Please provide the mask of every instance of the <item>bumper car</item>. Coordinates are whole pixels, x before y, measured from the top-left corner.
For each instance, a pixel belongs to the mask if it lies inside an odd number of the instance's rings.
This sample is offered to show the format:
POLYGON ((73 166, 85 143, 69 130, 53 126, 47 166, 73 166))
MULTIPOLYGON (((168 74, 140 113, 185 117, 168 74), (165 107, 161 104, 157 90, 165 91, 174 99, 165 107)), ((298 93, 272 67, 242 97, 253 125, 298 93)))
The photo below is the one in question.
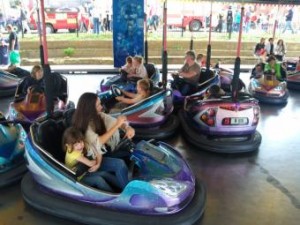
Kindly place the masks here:
POLYGON ((294 72, 289 72, 288 70, 287 77, 287 81, 286 79, 287 84, 287 88, 289 89, 296 90, 300 90, 300 71, 294 72))
POLYGON ((296 68, 296 64, 297 64, 296 60, 289 60, 286 62, 287 66, 287 78, 286 80, 287 84, 287 88, 290 89, 296 90, 300 90, 300 71, 297 71, 296 68))
POLYGON ((15 94, 16 90, 17 87, 20 80, 23 76, 18 76, 14 74, 6 72, 6 71, 1 70, 0 73, 0 97, 8 96, 12 96, 15 94))
MULTIPOLYGON (((123 78, 122 77, 121 73, 120 75, 116 75, 112 77, 107 78, 107 80, 105 80, 103 79, 100 84, 100 92, 108 91, 113 84, 118 86, 119 87, 128 91, 133 90, 135 89, 137 80, 136 78, 130 78, 127 80, 123 78)), ((160 73, 158 69, 156 68, 154 64, 147 64, 145 65, 149 79, 152 81, 153 85, 157 85, 160 80, 160 73)))
POLYGON ((116 102, 115 97, 121 95, 122 93, 116 85, 112 85, 110 90, 108 91, 98 93, 98 97, 99 97, 106 112, 111 114, 112 116, 116 117, 122 114, 126 116, 128 121, 132 127, 134 127, 136 133, 135 138, 138 139, 164 139, 169 137, 173 135, 176 131, 179 125, 178 117, 172 114, 173 109, 172 96, 172 91, 168 89, 163 89, 155 87, 153 89, 151 96, 133 105, 126 106, 123 109, 113 110, 115 106, 116 102))
POLYGON ((265 74, 259 77, 255 77, 251 78, 249 86, 249 91, 252 95, 254 97, 259 100, 260 103, 274 104, 277 105, 282 104, 286 104, 288 100, 289 93, 287 89, 287 85, 285 81, 281 81, 277 80, 275 76, 271 74, 267 73, 263 73, 265 74))
MULTIPOLYGON (((17 89, 14 101, 9 106, 8 119, 15 122, 21 123, 24 128, 28 131, 31 124, 34 120, 38 118, 46 115, 46 99, 44 91, 42 87, 36 86, 31 87, 29 92, 24 96, 19 95, 19 90, 21 90, 23 79, 19 85, 17 89)), ((74 107, 74 104, 70 101, 67 105, 68 92, 67 79, 59 74, 58 79, 60 80, 59 85, 56 86, 57 89, 55 101, 55 110, 64 110, 70 107, 74 107)))
POLYGON ((170 146, 162 142, 150 141, 141 141, 136 144, 131 158, 134 162, 134 172, 130 181, 122 191, 106 192, 86 185, 77 180, 76 174, 64 165, 64 153, 61 147, 61 140, 64 129, 64 117, 57 117, 53 119, 40 120, 33 123, 25 143, 26 157, 28 164, 29 173, 23 178, 21 186, 23 197, 28 204, 37 209, 49 214, 66 219, 86 224, 142 224, 162 224, 193 224, 203 215, 206 196, 206 191, 202 183, 195 178, 188 164, 177 151, 170 146))
MULTIPOLYGON (((206 73, 206 69, 202 69, 201 72, 200 76, 200 80, 193 90, 190 90, 191 95, 204 95, 207 89, 211 86, 217 84, 219 85, 221 83, 221 79, 219 75, 219 70, 210 70, 208 75, 207 71, 206 73)), ((187 96, 181 94, 180 89, 174 82, 171 82, 171 86, 173 90, 173 102, 175 106, 175 107, 179 107, 183 105, 184 101, 187 96)))
MULTIPOLYGON (((228 69, 221 67, 217 64, 215 68, 211 69, 208 74, 206 68, 202 68, 201 71, 200 80, 197 86, 194 90, 191 91, 191 95, 204 95, 207 89, 213 85, 219 85, 223 90, 227 92, 231 91, 230 86, 231 88, 231 84, 233 77, 233 71, 230 69, 228 69)), ((179 106, 183 105, 184 101, 187 96, 182 95, 179 89, 171 85, 173 89, 173 93, 174 97, 173 101, 175 106, 179 106)), ((240 79, 239 82, 243 83, 240 79)))
POLYGON ((261 142, 261 134, 256 129, 259 120, 260 112, 260 108, 257 100, 247 93, 241 91, 243 87, 240 82, 239 76, 238 74, 233 77, 231 88, 232 90, 230 94, 225 92, 220 89, 218 94, 208 96, 205 98, 201 95, 188 96, 185 100, 184 107, 179 112, 179 118, 184 131, 183 133, 187 141, 191 143, 200 149, 220 153, 230 153, 228 154, 249 152, 257 150, 261 142))
POLYGON ((11 123, 5 119, 3 115, 0 112, 0 188, 7 186, 16 182, 20 180, 27 170, 25 163, 24 156, 25 148, 24 150, 24 145, 26 137, 26 132, 20 124, 15 124, 11 123))

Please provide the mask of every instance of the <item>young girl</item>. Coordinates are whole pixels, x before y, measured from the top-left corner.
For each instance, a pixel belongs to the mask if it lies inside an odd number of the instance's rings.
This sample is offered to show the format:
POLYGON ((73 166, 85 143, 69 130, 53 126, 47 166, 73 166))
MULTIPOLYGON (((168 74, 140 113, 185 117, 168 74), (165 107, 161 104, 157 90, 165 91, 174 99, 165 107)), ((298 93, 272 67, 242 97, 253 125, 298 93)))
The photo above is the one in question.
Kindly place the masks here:
POLYGON ((142 79, 137 82, 137 93, 133 93, 122 90, 122 93, 125 95, 116 97, 116 101, 117 100, 120 102, 128 104, 133 104, 137 103, 142 100, 150 96, 150 84, 148 79, 142 79), (126 98, 127 97, 129 98, 126 98))
POLYGON ((143 58, 140 56, 134 56, 133 58, 133 62, 134 72, 128 74, 128 78, 132 77, 143 78, 147 78, 147 71, 144 65, 143 64, 143 58))
POLYGON ((126 57, 126 63, 125 65, 121 67, 121 74, 124 73, 128 74, 132 74, 136 71, 135 70, 133 66, 133 60, 131 56, 127 56, 129 57, 126 57))
POLYGON ((283 40, 281 39, 279 39, 275 48, 275 56, 278 61, 282 62, 287 51, 286 45, 285 44, 283 40))
POLYGON ((88 185, 102 190, 111 192, 113 191, 106 181, 107 180, 123 189, 128 181, 126 177, 120 179, 120 174, 127 174, 127 168, 125 164, 122 160, 118 159, 113 163, 117 165, 112 170, 112 166, 108 167, 104 165, 109 163, 95 150, 92 150, 92 148, 89 148, 89 152, 85 149, 84 136, 77 128, 71 127, 65 130, 63 137, 63 147, 66 152, 65 161, 66 166, 72 170, 76 171, 78 169, 79 163, 86 165, 88 167, 88 171, 79 177, 78 179, 84 183, 88 185), (118 182, 113 175, 104 171, 114 172, 119 180, 118 182), (88 153, 92 159, 91 159, 86 156, 88 153))

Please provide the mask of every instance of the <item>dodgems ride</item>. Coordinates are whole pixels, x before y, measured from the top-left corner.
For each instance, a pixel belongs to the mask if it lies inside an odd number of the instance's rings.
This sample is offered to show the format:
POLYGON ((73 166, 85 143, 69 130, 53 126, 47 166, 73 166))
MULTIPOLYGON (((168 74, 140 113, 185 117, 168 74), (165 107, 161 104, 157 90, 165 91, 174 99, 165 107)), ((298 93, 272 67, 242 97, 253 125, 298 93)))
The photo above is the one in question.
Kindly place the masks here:
POLYGON ((214 152, 223 153, 238 153, 249 152, 257 150, 261 142, 262 136, 256 129, 260 115, 260 108, 257 100, 250 95, 244 92, 238 92, 239 88, 239 76, 233 78, 232 94, 225 94, 216 98, 211 98, 203 99, 203 95, 194 95, 190 96, 185 99, 184 108, 179 111, 179 118, 184 131, 184 135, 188 142, 189 142, 201 149, 214 152))
POLYGON ((22 179, 22 191, 24 199, 28 204, 41 211, 63 218, 86 224, 141 224, 141 220, 145 224, 193 224, 203 215, 206 196, 206 192, 202 183, 197 180, 188 164, 176 150, 163 142, 149 141, 141 141, 136 144, 131 154, 131 159, 134 164, 132 178, 123 190, 110 192, 103 191, 84 184, 78 179, 76 173, 65 166, 64 161, 64 152, 61 146, 62 137, 66 124, 64 116, 61 112, 51 118, 34 122, 30 128, 30 132, 25 144, 29 173, 22 179))

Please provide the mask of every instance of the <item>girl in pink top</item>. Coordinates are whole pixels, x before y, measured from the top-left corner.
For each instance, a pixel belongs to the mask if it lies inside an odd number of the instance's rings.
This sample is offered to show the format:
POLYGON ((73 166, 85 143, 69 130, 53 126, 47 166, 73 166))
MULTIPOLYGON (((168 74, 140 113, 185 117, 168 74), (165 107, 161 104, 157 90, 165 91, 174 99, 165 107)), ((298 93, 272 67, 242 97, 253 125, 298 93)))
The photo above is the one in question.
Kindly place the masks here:
POLYGON ((129 73, 127 77, 129 78, 132 77, 142 78, 146 78, 148 77, 146 69, 144 65, 143 64, 143 58, 140 56, 134 56, 133 59, 133 65, 134 69, 135 69, 133 73, 129 73))

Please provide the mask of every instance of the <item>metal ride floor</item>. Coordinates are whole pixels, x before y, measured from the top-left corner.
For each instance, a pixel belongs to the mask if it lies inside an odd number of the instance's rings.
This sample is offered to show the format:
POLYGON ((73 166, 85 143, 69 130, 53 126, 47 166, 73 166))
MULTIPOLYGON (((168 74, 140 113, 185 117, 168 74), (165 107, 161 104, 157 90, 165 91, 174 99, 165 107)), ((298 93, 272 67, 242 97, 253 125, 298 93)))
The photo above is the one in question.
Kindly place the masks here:
MULTIPOLYGON (((196 225, 280 225, 284 224, 293 225, 299 224, 300 218, 300 124, 300 92, 290 91, 290 96, 287 106, 275 106, 261 105, 261 117, 258 128, 262 135, 262 144, 256 153, 233 155, 219 154, 201 151, 190 145, 183 139, 181 133, 166 141, 178 149, 188 161, 197 177, 205 182, 207 190, 207 199, 206 210, 202 219, 196 225)), ((20 183, 4 189, 0 190, 0 225, 70 225, 75 223, 56 218, 39 212, 24 203, 20 189, 20 183)), ((87 91, 95 92, 103 76, 99 75, 68 75, 70 99, 77 103, 78 96, 87 91)), ((12 98, 0 98, 0 110, 7 114, 8 105, 12 98)), ((242 72, 241 77, 247 81, 249 74, 242 72)))

